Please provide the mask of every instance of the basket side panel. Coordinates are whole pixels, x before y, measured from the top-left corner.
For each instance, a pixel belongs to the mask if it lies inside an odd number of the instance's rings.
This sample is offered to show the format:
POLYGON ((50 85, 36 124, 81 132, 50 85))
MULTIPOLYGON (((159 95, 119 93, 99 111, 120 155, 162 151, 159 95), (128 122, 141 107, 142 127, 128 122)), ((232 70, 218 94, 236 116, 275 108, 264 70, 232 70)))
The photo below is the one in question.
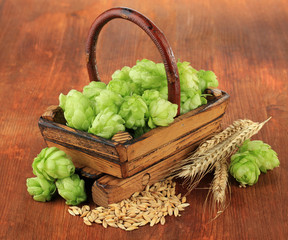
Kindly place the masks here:
POLYGON ((114 144, 109 141, 105 141, 105 139, 95 137, 90 134, 80 131, 71 128, 61 124, 57 123, 41 118, 40 117, 38 125, 44 138, 63 145, 67 144, 76 148, 80 149, 80 151, 87 151, 92 152, 96 155, 102 156, 115 161, 120 161, 119 156, 114 144))
POLYGON ((156 164, 128 178, 123 179, 119 179, 112 176, 106 175, 96 180, 92 187, 92 193, 93 201, 98 205, 103 206, 107 206, 108 204, 118 202, 124 199, 128 198, 135 192, 141 191, 145 188, 146 184, 151 185, 161 180, 166 177, 172 167, 179 161, 185 158, 192 151, 199 145, 199 142, 192 144, 189 148, 188 152, 187 149, 184 149, 156 164))
POLYGON ((181 137, 177 139, 175 139, 169 143, 156 149, 152 152, 137 159, 133 161, 128 161, 128 177, 148 167, 152 164, 157 164, 157 162, 162 161, 164 157, 168 157, 180 151, 185 152, 190 155, 192 150, 194 143, 202 140, 206 138, 220 129, 220 125, 222 118, 222 116, 202 127, 192 131, 181 137))
POLYGON ((79 132, 64 125, 60 124, 41 118, 40 119, 38 124, 44 139, 49 147, 53 146, 57 147, 61 149, 71 156, 73 161, 75 165, 89 167, 95 170, 109 174, 120 178, 124 176, 122 172, 126 172, 126 163, 120 161, 119 155, 117 150, 115 146, 109 142, 104 140, 100 141, 91 137, 84 133, 79 132))
POLYGON ((106 173, 116 177, 121 178, 122 176, 121 165, 115 163, 110 161, 103 161, 103 159, 96 156, 92 156, 83 152, 70 148, 66 146, 60 145, 54 142, 48 141, 50 140, 45 139, 46 142, 49 147, 56 147, 64 151, 70 156, 72 157, 72 159, 73 163, 77 166, 83 166, 91 168, 97 171, 106 173))
POLYGON ((227 99, 223 99, 209 105, 205 108, 200 107, 194 111, 189 112, 175 119, 175 120, 170 126, 166 127, 158 127, 152 130, 145 134, 137 140, 137 138, 132 144, 127 146, 128 161, 132 161, 149 152, 173 141, 190 132, 199 128, 216 119, 220 116, 224 114, 226 107, 228 103, 227 99))
POLYGON ((168 156, 175 153, 205 137, 217 130, 225 111, 228 101, 223 101, 195 114, 188 114, 180 116, 174 123, 167 127, 156 129, 157 131, 149 135, 145 138, 141 138, 137 141, 127 146, 128 174, 130 176, 136 172, 149 166, 168 156))

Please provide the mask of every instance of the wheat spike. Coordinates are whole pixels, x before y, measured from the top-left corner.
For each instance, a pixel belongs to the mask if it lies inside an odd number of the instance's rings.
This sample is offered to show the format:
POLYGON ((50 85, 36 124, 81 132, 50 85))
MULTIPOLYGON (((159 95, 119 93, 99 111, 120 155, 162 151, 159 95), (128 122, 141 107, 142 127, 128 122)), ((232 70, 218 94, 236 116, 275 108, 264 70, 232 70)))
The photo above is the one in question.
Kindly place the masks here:
POLYGON ((216 203, 216 204, 220 204, 224 203, 226 199, 225 198, 226 187, 228 182, 228 164, 226 160, 227 159, 216 162, 215 167, 214 180, 213 180, 211 189, 213 194, 213 198, 216 203))
POLYGON ((204 205, 205 210, 207 203, 210 216, 213 216, 209 219, 213 220, 217 218, 221 213, 223 213, 229 204, 229 201, 227 200, 228 193, 230 193, 230 187, 228 181, 228 164, 227 159, 222 159, 222 160, 215 163, 215 167, 214 178, 208 192, 204 205))
MULTIPOLYGON (((235 122, 230 126, 222 132, 214 136, 215 142, 212 148, 212 144, 207 144, 205 152, 202 147, 201 154, 197 151, 191 156, 183 160, 180 164, 176 166, 172 172, 172 176, 177 177, 181 177, 185 179, 183 185, 188 184, 187 188, 189 192, 194 189, 202 178, 209 172, 213 169, 216 162, 222 159, 226 159, 233 154, 242 143, 246 140, 250 138, 260 130, 263 126, 270 118, 262 123, 253 122, 249 120, 239 120, 235 122), (231 131, 234 134, 227 134, 231 131), (224 141, 223 136, 227 136, 224 141)), ((204 146, 204 142, 202 146, 204 146)))
MULTIPOLYGON (((200 156, 210 149, 217 145, 218 144, 224 141, 228 138, 232 136, 232 135, 253 123, 251 120, 245 119, 244 120, 240 119, 235 121, 229 126, 221 132, 212 136, 212 138, 203 142, 192 155, 180 162, 174 168, 172 172, 174 173, 174 172, 178 170, 183 166, 194 161, 197 156, 200 156)), ((202 162, 199 162, 195 161, 195 166, 193 169, 197 170, 202 164, 202 162)), ((209 161, 207 162, 203 162, 202 168, 205 168, 205 164, 207 166, 209 165, 209 161)))
POLYGON ((220 143, 226 139, 230 137, 237 132, 245 127, 246 127, 253 123, 251 120, 245 119, 244 120, 240 119, 235 121, 229 126, 221 132, 213 136, 212 137, 212 138, 200 144, 196 151, 193 155, 194 157, 202 154, 216 145, 220 143))

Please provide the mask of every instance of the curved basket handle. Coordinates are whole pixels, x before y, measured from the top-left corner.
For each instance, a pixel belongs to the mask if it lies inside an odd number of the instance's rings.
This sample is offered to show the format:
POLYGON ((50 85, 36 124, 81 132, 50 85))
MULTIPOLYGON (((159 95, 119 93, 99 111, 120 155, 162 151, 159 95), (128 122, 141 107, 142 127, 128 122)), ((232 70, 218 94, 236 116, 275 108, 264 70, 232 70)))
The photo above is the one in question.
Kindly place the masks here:
POLYGON ((126 8, 116 7, 118 8, 113 8, 106 11, 96 18, 96 19, 91 26, 88 37, 86 46, 87 62, 87 67, 90 81, 100 81, 96 63, 96 46, 99 34, 104 25, 114 18, 121 18, 133 22, 145 31, 153 41, 160 52, 165 68, 167 77, 168 85, 168 100, 173 103, 178 105, 178 110, 177 117, 180 113, 180 88, 179 75, 175 58, 172 50, 166 38, 160 29, 152 22, 142 14, 132 9, 126 8))

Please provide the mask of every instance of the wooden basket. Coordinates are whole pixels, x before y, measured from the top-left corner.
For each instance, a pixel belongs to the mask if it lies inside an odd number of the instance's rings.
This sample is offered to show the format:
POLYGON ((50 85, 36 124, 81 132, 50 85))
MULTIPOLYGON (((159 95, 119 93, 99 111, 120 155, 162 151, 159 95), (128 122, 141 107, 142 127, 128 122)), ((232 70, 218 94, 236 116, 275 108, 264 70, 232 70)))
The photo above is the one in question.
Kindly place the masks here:
POLYGON ((96 44, 100 31, 106 23, 115 18, 121 18, 133 22, 144 30, 151 38, 159 50, 163 60, 166 72, 168 84, 168 100, 178 105, 178 114, 173 123, 166 127, 157 127, 137 138, 125 140, 116 138, 111 141, 67 126, 62 109, 58 106, 52 106, 39 118, 39 126, 42 134, 48 146, 55 146, 63 150, 69 155, 76 166, 89 168, 96 172, 96 177, 102 176, 95 183, 92 188, 94 202, 101 205, 119 201, 124 198, 129 197, 133 192, 142 190, 147 183, 152 184, 162 178, 167 170, 177 162, 183 159, 197 147, 202 139, 206 138, 219 129, 221 121, 228 103, 229 95, 223 91, 208 89, 207 92, 211 94, 207 104, 180 116, 180 85, 176 61, 172 50, 164 35, 151 21, 141 14, 131 9, 123 8, 113 8, 101 14, 94 22, 91 27, 88 38, 86 50, 87 58, 87 65, 90 81, 100 81, 96 64, 96 44))

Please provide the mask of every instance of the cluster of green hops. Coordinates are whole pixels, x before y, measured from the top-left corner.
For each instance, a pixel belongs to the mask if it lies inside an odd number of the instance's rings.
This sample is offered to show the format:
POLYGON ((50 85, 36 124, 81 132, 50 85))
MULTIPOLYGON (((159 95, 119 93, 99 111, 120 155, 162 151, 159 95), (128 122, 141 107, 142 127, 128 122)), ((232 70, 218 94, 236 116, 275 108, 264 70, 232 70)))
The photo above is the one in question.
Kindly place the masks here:
POLYGON ((37 176, 33 178, 29 178, 26 180, 27 190, 31 196, 32 195, 34 200, 43 202, 50 201, 55 192, 57 187, 59 195, 63 197, 68 205, 77 205, 87 199, 85 191, 84 180, 81 180, 78 175, 74 173, 75 171, 75 167, 72 162, 69 156, 64 152, 55 147, 48 147, 43 149, 37 156, 32 163, 33 173, 37 176))
MULTIPOLYGON (((168 102, 168 93, 166 73, 163 63, 156 63, 146 59, 139 61, 131 68, 126 66, 121 69, 114 72, 112 79, 107 85, 101 82, 92 82, 88 85, 84 87, 82 92, 71 90, 67 95, 61 94, 59 95, 60 106, 63 110, 67 125, 78 130, 87 131, 96 135, 109 139, 117 132, 126 130, 130 132, 134 137, 149 130, 158 126, 167 126, 174 121, 177 111, 178 105, 168 102)), ((218 82, 216 76, 213 72, 202 70, 198 71, 191 67, 189 62, 178 62, 177 67, 178 67, 181 90, 181 109, 180 113, 184 114, 202 105, 207 103, 204 93, 204 90, 209 87, 218 87, 218 82)))
POLYGON ((231 157, 230 173, 242 186, 248 185, 252 185, 256 183, 261 172, 266 173, 267 171, 279 166, 280 164, 279 160, 275 151, 270 148, 272 147, 260 140, 251 141, 248 138, 239 149, 238 152, 231 157))

